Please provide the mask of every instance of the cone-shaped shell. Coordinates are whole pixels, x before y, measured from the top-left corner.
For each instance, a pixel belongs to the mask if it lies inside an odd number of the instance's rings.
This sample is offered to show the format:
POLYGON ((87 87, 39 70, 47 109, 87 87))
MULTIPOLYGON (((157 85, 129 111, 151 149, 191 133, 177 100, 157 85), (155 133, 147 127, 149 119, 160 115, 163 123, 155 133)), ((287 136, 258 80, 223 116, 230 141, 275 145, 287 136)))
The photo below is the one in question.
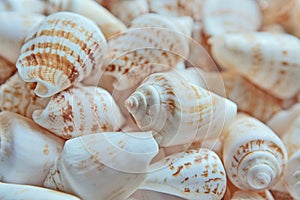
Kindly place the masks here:
POLYGON ((53 96, 52 96, 46 108, 34 111, 32 117, 36 123, 63 138, 68 139, 84 135, 102 132, 118 131, 125 121, 117 105, 111 95, 105 90, 99 87, 78 86, 74 86, 53 96))
POLYGON ((0 113, 0 143, 1 141, 0 150, 0 181, 11 183, 26 184, 41 186, 47 175, 52 164, 53 165, 56 158, 62 150, 64 140, 54 135, 37 125, 31 120, 15 113, 5 111, 0 113))
POLYGON ((194 140, 198 140, 206 138, 215 138, 219 136, 223 130, 227 128, 236 115, 236 105, 230 101, 193 84, 185 79, 175 71, 171 71, 167 73, 155 73, 146 78, 133 94, 125 101, 125 105, 135 120, 138 126, 144 131, 148 131, 152 130, 158 133, 163 138, 160 142, 160 146, 168 146, 189 143, 194 140))
POLYGON ((26 117, 31 118, 32 116, 33 111, 39 109, 44 109, 47 105, 50 99, 51 98, 43 98, 39 97, 34 93, 33 89, 35 88, 36 84, 37 83, 27 83, 25 82, 20 78, 18 72, 11 77, 3 84, 0 87, 0 109, 3 111, 9 111, 17 113, 26 117))
POLYGON ((47 200, 80 200, 80 199, 74 196, 64 193, 39 187, 28 185, 11 184, 7 183, 0 183, 0 199, 3 200, 23 200, 27 199, 34 200, 42 200, 40 199, 47 200))
POLYGON ((204 148, 200 149, 190 150, 183 153, 175 154, 168 157, 156 164, 163 164, 164 167, 147 175, 147 178, 140 188, 145 189, 152 190, 169 194, 192 200, 201 199, 221 199, 224 195, 226 187, 226 174, 221 160, 214 152, 204 148))
POLYGON ((245 115, 238 115, 237 119, 232 123, 225 136, 224 141, 223 156, 224 164, 228 177, 235 186, 243 190, 248 190, 257 191, 267 189, 269 188, 277 182, 281 176, 287 160, 287 152, 283 143, 271 129, 256 119, 245 115))
POLYGON ((210 39, 211 49, 211 53, 215 60, 221 67, 235 69, 240 72, 259 87, 263 88, 275 96, 283 99, 290 98, 297 94, 300 88, 299 82, 300 76, 300 59, 298 55, 300 48, 300 42, 298 38, 288 34, 279 34, 263 32, 254 32, 252 33, 239 33, 216 36, 210 39))
POLYGON ((38 96, 45 97, 51 96, 69 87, 73 84, 81 81, 84 77, 88 76, 100 61, 101 59, 102 53, 105 47, 106 41, 102 33, 95 23, 88 19, 78 14, 66 12, 59 12, 46 17, 35 31, 28 35, 21 49, 21 54, 16 64, 20 75, 25 82, 37 82, 35 92, 38 96))
POLYGON ((47 178, 44 183, 45 187, 61 190, 78 196, 83 199, 93 199, 122 200, 128 198, 146 178, 146 173, 151 161, 158 152, 158 145, 152 136, 152 132, 140 133, 133 133, 107 132, 83 136, 68 140, 65 145, 62 154, 58 157, 47 178))

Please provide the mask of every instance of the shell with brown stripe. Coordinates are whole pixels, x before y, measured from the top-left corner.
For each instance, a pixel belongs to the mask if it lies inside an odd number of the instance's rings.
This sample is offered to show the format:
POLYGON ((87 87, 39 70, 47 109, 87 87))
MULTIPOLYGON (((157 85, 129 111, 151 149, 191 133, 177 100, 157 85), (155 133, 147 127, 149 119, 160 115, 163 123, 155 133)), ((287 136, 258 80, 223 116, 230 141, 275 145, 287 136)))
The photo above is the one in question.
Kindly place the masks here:
POLYGON ((27 37, 24 44, 21 49, 21 53, 16 64, 20 75, 25 82, 37 82, 37 87, 35 88, 35 92, 38 96, 45 97, 49 97, 69 87, 73 84, 80 81, 85 77, 89 75, 101 60, 103 50, 106 45, 106 41, 101 31, 94 22, 78 14, 66 12, 58 12, 45 18, 37 29, 31 32, 27 37))

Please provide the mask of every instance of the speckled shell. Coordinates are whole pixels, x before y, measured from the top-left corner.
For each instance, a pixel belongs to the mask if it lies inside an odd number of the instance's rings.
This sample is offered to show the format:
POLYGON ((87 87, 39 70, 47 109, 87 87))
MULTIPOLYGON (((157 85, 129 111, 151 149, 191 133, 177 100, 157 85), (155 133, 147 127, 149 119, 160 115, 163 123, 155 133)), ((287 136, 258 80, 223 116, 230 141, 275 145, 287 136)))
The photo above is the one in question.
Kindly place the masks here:
POLYGON ((35 92, 38 96, 45 97, 51 96, 69 87, 73 84, 81 81, 84 77, 88 76, 100 61, 105 47, 106 41, 100 29, 90 20, 78 14, 66 12, 59 12, 54 14, 50 15, 45 18, 37 29, 27 36, 24 44, 21 49, 21 53, 16 64, 19 73, 23 80, 27 82, 37 82, 35 92))
POLYGON ((175 154, 160 161, 166 166, 156 171, 149 173, 145 181, 140 188, 143 189, 152 190, 169 194, 192 200, 201 199, 216 199, 220 200, 224 195, 227 181, 224 167, 221 160, 214 152, 204 148, 200 149, 190 150, 183 153, 175 154))
POLYGON ((212 55, 218 64, 222 67, 235 69, 239 71, 250 80, 257 85, 275 96, 279 98, 290 98, 297 94, 300 88, 299 82, 300 76, 300 59, 298 55, 300 48, 300 43, 299 39, 291 35, 285 34, 278 34, 263 32, 257 32, 253 33, 242 33, 228 34, 214 37, 209 41, 212 47, 211 50, 212 55))
POLYGON ((105 90, 99 87, 92 87, 74 86, 53 96, 52 96, 46 108, 34 111, 32 117, 36 123, 63 138, 68 139, 84 135, 102 132, 115 131, 119 130, 124 122, 124 119, 119 109, 111 95, 105 90))
POLYGON ((133 20, 130 27, 127 32, 125 32, 109 40, 108 45, 108 56, 106 60, 107 64, 103 66, 106 75, 110 75, 116 78, 116 82, 114 84, 114 88, 118 90, 124 90, 136 86, 147 76, 152 73, 170 70, 179 62, 184 58, 187 58, 189 50, 188 38, 182 33, 186 33, 187 27, 192 27, 192 19, 188 20, 189 24, 184 26, 178 18, 176 20, 156 14, 146 14, 138 17, 133 20))
POLYGON ((0 181, 10 183, 27 184, 41 186, 56 158, 62 150, 64 140, 54 135, 38 126, 31 120, 20 115, 10 112, 4 111, 0 113, 0 140, 1 144, 0 149, 0 181))
POLYGON ((155 73, 146 78, 133 94, 125 101, 125 106, 131 114, 140 128, 144 131, 152 130, 157 133, 163 138, 160 142, 160 146, 168 146, 188 143, 205 138, 216 138, 225 130, 236 116, 236 105, 230 101, 204 89, 195 85, 183 78, 180 74, 175 71, 171 71, 167 73, 155 73))
POLYGON ((33 111, 39 109, 44 109, 47 105, 50 99, 51 98, 42 98, 37 96, 33 91, 36 85, 36 83, 27 83, 25 82, 20 78, 18 72, 11 77, 3 84, 0 87, 0 109, 3 111, 9 111, 17 113, 26 117, 31 118, 32 116, 33 111))
POLYGON ((158 145, 152 136, 152 132, 137 133, 107 132, 83 136, 68 140, 65 145, 62 153, 57 159, 44 183, 44 187, 52 188, 76 195, 83 199, 95 199, 120 200, 128 198, 146 178, 145 173, 150 165, 150 162, 158 152, 158 145))
POLYGON ((203 10, 204 26, 204 30, 205 34, 210 36, 215 35, 223 34, 233 32, 239 32, 254 31, 258 30, 261 24, 261 16, 259 8, 256 2, 252 0, 241 0, 237 1, 233 0, 207 0, 204 4, 202 10, 203 10))
POLYGON ((13 184, 5 183, 0 183, 0 199, 3 200, 23 200, 27 199, 34 200, 42 200, 40 199, 47 200, 80 200, 80 199, 74 196, 64 193, 47 189, 39 187, 28 185, 13 184))
POLYGON ((243 190, 248 190, 257 191, 267 189, 269 188, 277 182, 281 176, 287 161, 287 151, 283 143, 275 133, 268 127, 256 119, 245 115, 238 115, 237 119, 232 123, 224 139, 223 158, 224 164, 228 177, 235 186, 243 190))

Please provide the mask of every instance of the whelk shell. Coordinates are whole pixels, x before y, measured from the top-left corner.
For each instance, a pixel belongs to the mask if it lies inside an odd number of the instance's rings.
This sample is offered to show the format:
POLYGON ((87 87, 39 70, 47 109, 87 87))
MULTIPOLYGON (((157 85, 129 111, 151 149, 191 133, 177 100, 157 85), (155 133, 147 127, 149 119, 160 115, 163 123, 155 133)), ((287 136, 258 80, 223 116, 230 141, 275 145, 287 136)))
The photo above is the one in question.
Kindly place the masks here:
POLYGON ((39 96, 44 97, 51 96, 69 87, 73 84, 81 81, 84 77, 88 76, 99 63, 106 43, 106 41, 102 33, 95 23, 88 19, 78 14, 66 12, 60 12, 48 16, 44 19, 37 29, 27 36, 24 44, 21 49, 21 54, 16 64, 19 73, 23 80, 27 82, 38 82, 34 92, 39 96))
POLYGON ((68 139, 84 135, 103 132, 116 131, 120 129, 124 122, 123 116, 111 95, 105 90, 99 87, 87 86, 74 86, 51 97, 49 102, 45 109, 40 109, 33 112, 32 118, 36 123, 63 138, 68 139))

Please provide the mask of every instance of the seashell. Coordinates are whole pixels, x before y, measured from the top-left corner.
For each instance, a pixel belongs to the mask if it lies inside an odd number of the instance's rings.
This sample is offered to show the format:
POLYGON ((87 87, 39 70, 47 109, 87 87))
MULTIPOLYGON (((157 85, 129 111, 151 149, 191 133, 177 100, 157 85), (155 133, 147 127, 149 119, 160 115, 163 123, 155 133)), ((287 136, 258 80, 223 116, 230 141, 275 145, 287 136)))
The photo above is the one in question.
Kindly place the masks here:
POLYGON ((236 116, 236 105, 232 102, 224 98, 218 96, 202 88, 195 85, 183 78, 180 74, 175 71, 171 71, 167 73, 155 73, 146 78, 143 82, 137 89, 125 102, 126 107, 133 117, 141 130, 146 131, 152 130, 163 138, 159 145, 162 147, 189 143, 206 138, 216 138, 226 129, 236 116))
POLYGON ((47 175, 51 166, 61 151, 65 141, 35 124, 32 120, 11 112, 4 111, 0 113, 0 134, 1 139, 0 166, 0 181, 10 183, 27 184, 41 186, 47 175))
POLYGON ((283 34, 281 33, 286 33, 285 29, 281 26, 283 25, 273 23, 273 24, 266 25, 261 28, 262 33, 263 32, 278 33, 283 34))
POLYGON ((220 66, 226 68, 232 68, 237 70, 258 86, 266 90, 270 93, 279 98, 285 99, 290 98, 297 94, 300 88, 298 81, 300 77, 300 60, 298 57, 298 53, 300 50, 300 42, 298 38, 288 34, 278 34, 263 32, 256 32, 254 33, 242 33, 228 34, 214 37, 209 41, 212 47, 211 52, 213 57, 220 66))
POLYGON ((124 119, 119 109, 111 95, 104 89, 97 87, 91 87, 74 86, 51 97, 50 101, 45 109, 35 110, 33 113, 32 118, 36 123, 57 135, 63 138, 68 139, 84 135, 103 132, 117 131, 124 124, 124 119))
POLYGON ((5 83, 0 86, 0 109, 3 111, 7 111, 14 112, 29 118, 32 118, 32 114, 34 110, 43 109, 46 107, 50 99, 51 98, 42 98, 37 96, 33 91, 37 83, 27 83, 23 81, 20 77, 18 73, 16 73, 8 79, 5 83))
MULTIPOLYGON (((105 75, 113 76, 117 80, 114 84, 114 89, 121 90, 125 90, 137 86, 146 77, 152 73, 171 70, 179 62, 188 57, 189 51, 188 37, 179 31, 185 30, 181 20, 175 22, 174 18, 163 17, 157 14, 146 14, 138 17, 133 20, 130 27, 127 32, 125 32, 118 36, 108 41, 108 50, 109 54, 107 60, 107 65, 104 65, 105 75)), ((184 20, 185 22, 189 21, 191 24, 187 26, 191 28, 192 21, 191 20, 184 20)))
POLYGON ((203 148, 191 150, 168 157, 162 161, 163 165, 170 164, 156 171, 149 173, 148 174, 146 179, 140 187, 140 189, 144 189, 156 191, 181 197, 185 199, 221 199, 224 195, 226 187, 226 174, 221 160, 214 152, 203 148))
POLYGON ((30 199, 33 200, 42 200, 40 199, 47 200, 54 200, 52 199, 59 200, 80 200, 80 199, 74 196, 64 193, 39 187, 28 185, 11 184, 7 183, 0 183, 0 199, 3 200, 13 200, 11 199, 18 200, 30 199))
POLYGON ((211 36, 235 32, 249 32, 258 30, 261 25, 261 16, 259 8, 256 2, 252 0, 242 0, 237 2, 234 0, 210 0, 205 2, 202 9, 203 11, 204 31, 206 35, 211 36))
POLYGON ((153 199, 160 200, 164 199, 169 200, 183 200, 183 198, 182 198, 168 194, 158 192, 147 190, 142 190, 138 189, 131 197, 132 198, 126 200, 130 200, 155 200, 153 199))
POLYGON ((146 178, 145 172, 147 171, 153 158, 158 152, 158 145, 152 136, 151 132, 122 133, 122 132, 108 132, 88 135, 68 140, 65 144, 63 151, 56 161, 44 183, 45 187, 62 191, 76 195, 83 199, 114 199, 119 200, 128 198, 146 178))
POLYGON ((19 73, 22 79, 27 82, 38 82, 34 92, 41 97, 49 97, 69 87, 73 84, 81 81, 84 77, 88 76, 100 61, 102 56, 102 52, 106 42, 102 33, 92 21, 80 15, 66 12, 59 12, 46 17, 35 31, 27 37, 24 44, 21 49, 21 54, 16 64, 19 73))
POLYGON ((3 12, 10 11, 18 13, 32 14, 36 13, 37 15, 38 13, 47 14, 47 10, 53 7, 49 0, 45 1, 41 0, 2 0, 4 1, 0 1, 0 11, 3 12))
POLYGON ((268 198, 263 197, 262 195, 256 192, 244 191, 236 191, 233 195, 231 199, 234 200, 274 200, 274 199, 271 195, 270 193, 268 197, 268 198))
POLYGON ((272 186, 278 181, 282 174, 287 160, 287 152, 283 143, 271 129, 256 119, 245 115, 238 115, 237 119, 232 123, 224 138, 223 157, 224 165, 229 178, 234 185, 242 190, 247 190, 258 191, 270 188, 272 186))
POLYGON ((15 65, 9 62, 4 58, 0 55, 0 84, 4 83, 10 76, 16 72, 16 68, 15 65))

